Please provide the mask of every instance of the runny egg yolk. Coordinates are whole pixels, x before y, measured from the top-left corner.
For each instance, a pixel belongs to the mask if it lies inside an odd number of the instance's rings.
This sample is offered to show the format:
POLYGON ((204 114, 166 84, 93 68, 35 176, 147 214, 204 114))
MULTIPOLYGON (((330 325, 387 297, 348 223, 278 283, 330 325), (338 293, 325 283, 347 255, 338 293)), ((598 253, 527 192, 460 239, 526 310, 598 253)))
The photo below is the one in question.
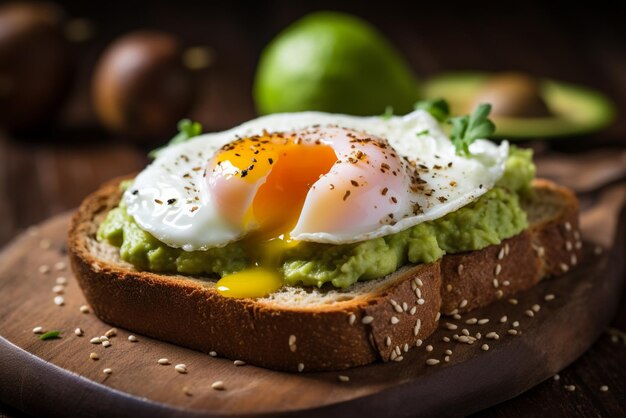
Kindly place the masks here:
POLYGON ((242 138, 226 146, 216 156, 210 165, 209 187, 223 216, 244 230, 251 230, 246 239, 256 267, 223 277, 217 284, 218 293, 230 297, 262 297, 281 287, 282 280, 277 269, 284 251, 298 243, 289 238, 289 233, 296 225, 309 189, 322 175, 328 172, 338 159, 332 147, 320 141, 310 142, 301 141, 296 134, 289 135, 265 133, 261 136, 242 138))

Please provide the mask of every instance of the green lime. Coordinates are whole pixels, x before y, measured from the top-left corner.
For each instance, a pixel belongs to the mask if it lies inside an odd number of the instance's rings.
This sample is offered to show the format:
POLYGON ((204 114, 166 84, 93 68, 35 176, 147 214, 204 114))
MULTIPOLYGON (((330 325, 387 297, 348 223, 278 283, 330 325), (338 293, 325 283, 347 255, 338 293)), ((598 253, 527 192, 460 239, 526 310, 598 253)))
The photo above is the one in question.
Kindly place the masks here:
POLYGON ((418 96, 416 79, 402 56, 379 32, 368 23, 349 15, 332 12, 317 12, 307 16, 289 26, 274 39, 262 53, 257 71, 254 88, 254 96, 258 111, 263 114, 312 110, 359 115, 371 115, 382 114, 387 106, 391 106, 396 114, 403 114, 410 111, 418 96))

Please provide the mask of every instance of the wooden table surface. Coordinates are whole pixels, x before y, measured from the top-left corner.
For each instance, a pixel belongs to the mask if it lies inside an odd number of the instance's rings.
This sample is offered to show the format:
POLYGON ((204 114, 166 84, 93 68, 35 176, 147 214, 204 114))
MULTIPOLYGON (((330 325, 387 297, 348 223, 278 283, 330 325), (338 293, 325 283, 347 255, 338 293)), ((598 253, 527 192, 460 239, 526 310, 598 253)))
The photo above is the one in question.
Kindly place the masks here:
MULTIPOLYGON (((473 5, 439 7, 435 4, 417 6, 408 10, 403 2, 389 0, 380 5, 357 2, 257 2, 252 6, 240 1, 217 6, 183 1, 176 9, 164 2, 64 2, 71 16, 91 18, 96 28, 95 38, 76 46, 77 75, 70 96, 53 127, 26 134, 0 133, 0 246, 30 225, 74 207, 102 181, 142 168, 147 161, 145 154, 150 145, 134 146, 124 138, 107 134, 97 124, 89 105, 89 79, 94 61, 107 43, 116 36, 134 28, 158 28, 173 32, 192 44, 209 45, 215 52, 215 64, 201 76, 198 101, 191 115, 211 130, 226 128, 255 116, 250 93, 256 61, 263 45, 287 23, 309 11, 320 9, 338 9, 355 13, 375 23, 403 52, 419 77, 424 78, 441 71, 466 69, 487 70, 519 70, 591 86, 603 90, 617 104, 618 118, 608 130, 589 136, 549 143, 536 141, 529 143, 546 162, 557 153, 579 156, 581 171, 585 169, 585 155, 601 149, 609 155, 626 151, 626 26, 619 21, 620 11, 607 6, 600 11, 578 8, 567 3, 542 6, 526 4, 516 9, 495 2, 477 8, 473 5)), ((626 342, 606 332, 586 354, 561 373, 559 381, 549 380, 514 399, 481 412, 479 416, 516 417, 537 415, 568 416, 626 416, 626 342), (563 388, 571 383, 578 388, 572 393, 563 388), (602 385, 608 385, 607 393, 600 390, 602 385)), ((624 301, 611 329, 626 331, 626 307, 624 301)), ((23 416, 21 412, 0 403, 0 416, 23 416)))

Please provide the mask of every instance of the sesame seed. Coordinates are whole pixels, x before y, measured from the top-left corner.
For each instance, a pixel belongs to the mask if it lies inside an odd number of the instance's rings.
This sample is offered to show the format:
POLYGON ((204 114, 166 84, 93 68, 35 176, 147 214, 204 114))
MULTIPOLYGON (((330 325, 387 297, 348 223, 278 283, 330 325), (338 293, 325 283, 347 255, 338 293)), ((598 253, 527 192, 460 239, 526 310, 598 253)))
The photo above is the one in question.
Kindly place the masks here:
POLYGON ((486 334, 486 338, 491 339, 497 340, 499 339, 499 335, 495 332, 494 333, 493 331, 486 334))
POLYGON ((570 223, 571 222, 566 221, 564 224, 566 231, 571 231, 572 227, 570 223))
POLYGON ((448 349, 446 349, 445 352, 446 355, 452 355, 452 350, 448 349))
POLYGON ((109 341, 109 338, 108 337, 103 335, 104 336, 99 337, 101 342, 108 341, 109 341))
POLYGON ((582 242, 580 241, 576 241, 575 246, 576 249, 580 250, 582 247, 582 242))
POLYGON ((225 387, 223 381, 216 381, 212 383, 211 388, 215 390, 225 390, 225 387))
POLYGON ((416 277, 415 281, 417 285, 421 287, 422 285, 423 287, 423 283, 421 279, 417 278, 416 277))
POLYGON ((161 365, 168 365, 170 364, 170 360, 166 358, 162 358, 158 360, 157 363, 161 365))
POLYGON ((399 321, 398 317, 392 316, 390 320, 390 323, 393 325, 397 324, 399 321))
POLYGON ((56 296, 54 299, 54 303, 58 306, 63 306, 65 302, 63 296, 56 296))
POLYGON ((481 339, 482 338, 482 334, 479 332, 478 331, 475 335, 476 340, 477 339, 481 339))
POLYGON ((497 298, 499 299, 503 297, 503 293, 504 294, 502 290, 497 290, 495 293, 497 298))
POLYGON ((449 342, 451 341, 449 337, 445 336, 441 339, 445 342, 449 342))
POLYGON ((75 335, 81 337, 79 336, 83 336, 84 333, 82 329, 80 328, 76 328, 74 331, 75 335))
POLYGON ((349 382, 350 380, 350 378, 348 376, 344 375, 339 375, 338 378, 339 381, 342 382, 349 382))
POLYGON ((95 344, 100 344, 103 342, 100 339, 100 337, 95 337, 90 339, 90 343, 95 344))
POLYGON ((510 250, 510 247, 508 243, 506 243, 504 249, 505 247, 505 254, 508 255, 510 250))
POLYGON ((571 251, 573 247, 572 243, 570 242, 572 241, 566 241, 565 243, 565 247, 567 251, 571 251))
POLYGON ((403 351, 406 353, 407 351, 408 353, 409 347, 408 343, 405 343, 403 347, 403 351))
POLYGON ((459 306, 461 308, 465 308, 463 307, 467 306, 468 302, 465 298, 464 300, 462 300, 459 306))
POLYGON ((572 254, 570 261, 570 262, 572 265, 573 266, 577 265, 577 260, 578 262, 576 255, 574 254, 572 254))
POLYGON ((102 344, 102 346, 107 347, 111 346, 111 342, 109 341, 103 341, 102 344))
POLYGON ((513 298, 511 299, 509 299, 508 302, 513 305, 517 305, 518 304, 518 300, 513 298))
POLYGON ((502 247, 499 252, 497 258, 498 260, 502 260, 504 258, 505 254, 505 249, 506 248, 502 247))
POLYGON ((394 310, 399 313, 402 313, 403 311, 402 307, 399 305, 394 305, 394 310))
POLYGON ((366 316, 361 319, 362 324, 369 324, 373 322, 374 318, 371 316, 366 316))
POLYGON ((418 318, 416 322, 416 324, 413 331, 414 332, 414 336, 417 336, 419 333, 421 326, 421 319, 418 318))
POLYGON ((504 285, 502 286, 508 286, 510 285, 510 281, 506 280, 504 280, 502 284, 504 285))
POLYGON ((193 395, 190 391, 188 386, 184 386, 182 390, 185 395, 188 396, 193 396, 193 395))
POLYGON ((461 275, 464 269, 463 265, 461 264, 460 263, 457 267, 457 272, 459 276, 461 275))
POLYGON ((426 364, 429 366, 431 366, 438 365, 440 362, 440 360, 432 358, 430 358, 426 360, 426 364))
POLYGON ((288 339, 288 345, 291 346, 295 345, 296 343, 296 336, 294 335, 290 335, 288 339))
POLYGON ((565 385, 564 387, 567 391, 572 392, 574 392, 576 390, 576 386, 574 385, 565 385))
POLYGON ((64 286, 60 285, 54 285, 52 289, 53 293, 59 294, 63 294, 64 290, 65 290, 64 286))
POLYGON ((600 387, 600 391, 605 392, 607 392, 609 389, 607 385, 603 385, 601 386, 600 387))
POLYGON ((356 317, 354 314, 350 314, 348 321, 350 325, 353 325, 355 323, 356 317))
POLYGON ((462 329, 461 332, 463 335, 468 336, 470 335, 469 331, 466 329, 462 329))
POLYGON ((418 305, 423 305, 425 302, 426 301, 422 298, 419 298, 417 301, 418 305))
POLYGON ((489 322, 490 320, 487 318, 482 318, 484 319, 480 319, 478 322, 479 325, 483 325, 489 322))
POLYGON ((519 321, 514 321, 512 324, 513 327, 519 327, 519 321))
POLYGON ((459 339, 459 335, 458 334, 454 334, 452 338, 455 340, 458 340, 459 339))
POLYGON ((242 366, 246 365, 245 361, 240 360, 236 360, 232 363, 236 366, 242 366))
MULTIPOLYGON (((404 303, 403 301, 402 306, 403 311, 405 311, 405 313, 408 309, 408 305, 405 301, 404 303)), ((418 289, 417 289, 418 291, 420 290, 418 289)))
POLYGON ((395 352, 397 356, 400 356, 401 354, 401 350, 399 346, 395 346, 394 349, 395 352))
POLYGON ((471 337, 464 335, 458 337, 458 341, 464 343, 470 343, 472 342, 471 337))
POLYGON ((554 381, 558 381, 560 380, 560 376, 558 373, 554 375, 553 378, 554 381))
POLYGON ((493 279, 493 286, 494 288, 498 288, 499 286, 499 284, 498 279, 493 279))
POLYGON ((99 359, 99 355, 97 353, 93 352, 92 353, 91 352, 89 356, 90 358, 90 359, 95 361, 99 359))
POLYGON ((184 364, 177 364, 175 367, 175 369, 178 373, 185 374, 187 373, 187 366, 184 364))
POLYGON ((507 322, 508 318, 505 314, 504 316, 501 317, 499 321, 500 323, 504 323, 507 322))
POLYGON ((567 272, 569 270, 569 266, 568 265, 564 263, 560 263, 559 265, 560 269, 564 272, 567 272))
POLYGON ((483 344, 481 347, 482 350, 484 351, 488 351, 490 347, 489 346, 488 344, 483 344))
POLYGON ((128 341, 131 342, 138 342, 138 338, 137 337, 133 335, 129 335, 128 337, 128 341))
POLYGON ((535 313, 539 312, 541 308, 540 305, 536 304, 534 304, 531 308, 535 313))
POLYGON ((217 356, 217 352, 215 351, 211 351, 208 353, 211 357, 215 357, 217 356))
POLYGON ((432 352, 433 350, 433 346, 431 345, 427 345, 425 348, 427 352, 432 352))
POLYGON ((45 274, 49 273, 50 269, 51 268, 47 265, 40 265, 38 269, 39 273, 45 274))
POLYGON ((105 368, 104 370, 103 368, 103 373, 108 374, 112 374, 112 369, 110 368, 105 368))
POLYGON ((449 292, 451 292, 453 287, 452 286, 451 284, 447 284, 446 286, 446 290, 449 292))
POLYGON ((471 325, 475 324, 479 321, 478 320, 477 318, 470 318, 465 321, 466 324, 471 325))
POLYGON ((385 339, 385 344, 388 348, 391 344, 391 339, 388 335, 385 339))
POLYGON ((410 310, 410 314, 413 315, 415 315, 417 308, 417 306, 413 306, 410 310))
POLYGON ((462 318, 460 314, 454 314, 453 317, 456 320, 460 320, 462 318))
POLYGON ((424 342, 420 339, 417 339, 415 345, 416 343, 416 347, 420 347, 423 343, 424 342))
POLYGON ((117 330, 116 328, 112 328, 105 332, 104 336, 108 338, 112 337, 117 335, 117 330))
POLYGON ((304 369, 304 364, 302 363, 298 363, 298 364, 297 368, 298 372, 302 372, 304 369))
POLYGON ((497 276, 501 273, 502 267, 500 264, 496 264, 494 271, 494 274, 497 276))
POLYGON ((89 313, 89 311, 90 311, 88 306, 86 305, 81 305, 79 309, 81 313, 85 313, 83 314, 89 313))
POLYGON ((532 318, 533 316, 534 318, 534 312, 531 310, 526 310, 525 313, 525 315, 532 318))
POLYGON ((68 281, 66 277, 60 276, 56 278, 55 281, 58 285, 66 285, 68 281))
POLYGON ((509 329, 507 332, 508 334, 513 335, 517 335, 518 333, 518 331, 514 329, 509 329))
POLYGON ((34 327, 32 331, 35 334, 43 334, 44 330, 43 327, 39 326, 35 327, 34 327))
POLYGON ((415 291, 417 298, 421 298, 422 297, 421 290, 418 288, 417 287, 415 291))
POLYGON ((399 355, 400 356, 396 356, 393 360, 393 361, 398 362, 403 361, 404 357, 403 359, 403 356, 399 355))
POLYGON ((448 355, 447 355, 444 357, 444 361, 447 362, 451 361, 450 360, 450 356, 448 355))
POLYGON ((435 321, 439 321, 439 320, 441 316, 441 312, 437 312, 436 316, 435 317, 435 321))
POLYGON ((57 271, 61 271, 65 269, 66 267, 66 263, 62 261, 60 261, 56 263, 55 262, 54 267, 57 271))
POLYGON ((536 252, 539 257, 544 257, 545 255, 545 248, 542 246, 537 246, 539 247, 534 247, 534 248, 536 252))
POLYGON ((457 325, 450 323, 446 323, 445 326, 450 330, 455 330, 459 327, 457 325))

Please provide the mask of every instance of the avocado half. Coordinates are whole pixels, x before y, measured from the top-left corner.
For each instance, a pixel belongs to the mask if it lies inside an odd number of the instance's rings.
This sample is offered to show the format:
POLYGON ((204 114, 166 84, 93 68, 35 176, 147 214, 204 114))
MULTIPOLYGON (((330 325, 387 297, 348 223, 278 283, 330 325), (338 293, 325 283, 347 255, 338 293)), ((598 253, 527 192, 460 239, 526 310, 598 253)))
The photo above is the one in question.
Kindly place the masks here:
MULTIPOLYGON (((495 116, 491 117, 496 126, 495 136, 500 138, 515 139, 540 138, 553 138, 586 134, 604 128, 612 122, 615 112, 613 104, 603 95, 597 91, 576 85, 548 79, 540 79, 540 95, 550 111, 551 116, 533 117, 509 117, 495 116)), ((494 74, 481 72, 452 72, 438 75, 431 78, 426 82, 423 88, 423 93, 426 99, 444 98, 449 102, 452 115, 468 114, 472 111, 470 107, 474 98, 494 74)))

